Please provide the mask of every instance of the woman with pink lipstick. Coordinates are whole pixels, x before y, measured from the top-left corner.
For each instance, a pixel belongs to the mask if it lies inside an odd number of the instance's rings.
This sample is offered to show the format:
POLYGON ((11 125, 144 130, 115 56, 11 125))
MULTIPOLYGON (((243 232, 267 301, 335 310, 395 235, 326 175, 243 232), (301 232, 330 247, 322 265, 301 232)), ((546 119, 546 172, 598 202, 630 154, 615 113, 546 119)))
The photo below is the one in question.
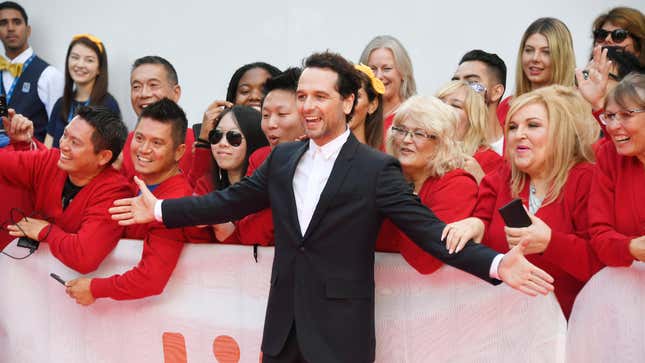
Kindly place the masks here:
POLYGON ((465 169, 471 173, 479 183, 486 173, 487 174, 495 170, 503 164, 503 158, 493 150, 487 142, 491 132, 487 126, 487 108, 483 94, 486 90, 480 83, 469 83, 465 81, 453 80, 444 85, 435 95, 444 102, 454 108, 458 115, 459 122, 456 126, 457 130, 455 136, 465 154, 469 156, 465 169))
POLYGON ((573 88, 554 85, 526 93, 512 101, 505 129, 506 151, 510 164, 484 177, 480 187, 477 204, 472 217, 458 222, 449 224, 444 231, 449 249, 458 251, 465 238, 473 238, 501 252, 505 252, 520 242, 527 242, 526 255, 529 260, 549 273, 555 280, 555 293, 565 316, 569 316, 575 297, 586 281, 602 267, 589 243, 587 206, 593 171, 593 156, 592 144, 597 138, 600 129, 591 114, 589 105, 573 88), (497 210, 515 198, 521 198, 533 224, 525 228, 508 228, 497 210))
POLYGON ((597 165, 593 179, 589 203, 590 232, 592 237, 591 243, 600 260, 610 266, 630 266, 633 261, 645 261, 645 185, 645 74, 629 74, 607 95, 604 113, 599 117, 606 126, 606 131, 611 142, 603 143, 597 152, 597 165))
POLYGON ((108 66, 106 50, 101 40, 91 34, 81 34, 74 36, 68 48, 65 65, 65 83, 63 95, 54 105, 47 128, 47 133, 44 143, 49 147, 59 147, 59 141, 64 129, 74 116, 77 109, 84 105, 103 105, 120 115, 120 110, 117 102, 112 95, 108 93, 108 66))
MULTIPOLYGON (((404 176, 414 187, 415 192, 424 204, 430 208, 444 222, 453 222, 469 216, 475 206, 478 189, 477 183, 470 173, 463 170, 465 156, 455 140, 455 127, 458 123, 457 116, 453 109, 435 97, 413 96, 402 104, 393 121, 391 132, 386 141, 387 152, 399 160, 404 176)), ((422 250, 387 219, 381 228, 376 246, 378 251, 400 252, 410 265, 423 274, 430 274, 440 267, 442 263, 422 250)))
POLYGON ((391 126, 394 115, 401 103, 416 93, 416 84, 413 73, 413 69, 411 60, 406 50, 398 39, 389 35, 380 35, 371 40, 364 49, 360 57, 360 63, 368 65, 385 86, 385 90, 383 95, 384 135, 386 135, 389 128, 391 126))
POLYGON ((566 86, 575 86, 575 55, 573 47, 572 37, 568 28, 562 21, 554 18, 539 18, 530 25, 523 34, 517 56, 515 83, 516 87, 514 95, 503 100, 498 108, 498 117, 503 127, 509 107, 510 97, 518 97, 530 91, 546 86, 554 84, 566 86))

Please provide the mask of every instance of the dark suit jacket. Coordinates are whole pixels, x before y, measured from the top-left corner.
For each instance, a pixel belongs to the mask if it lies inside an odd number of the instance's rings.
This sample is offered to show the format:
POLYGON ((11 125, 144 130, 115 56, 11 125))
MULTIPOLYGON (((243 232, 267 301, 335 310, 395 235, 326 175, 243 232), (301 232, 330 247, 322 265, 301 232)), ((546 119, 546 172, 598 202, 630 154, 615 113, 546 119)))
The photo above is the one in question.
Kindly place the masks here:
POLYGON ((374 312, 374 251, 376 238, 383 219, 387 216, 404 232, 424 249, 444 262, 493 283, 500 282, 489 277, 489 267, 497 253, 472 241, 458 254, 449 255, 440 239, 444 224, 421 203, 403 177, 397 159, 360 144, 351 134, 338 156, 304 237, 300 230, 292 184, 294 173, 299 160, 308 147, 307 141, 279 145, 253 175, 226 189, 203 196, 163 201, 162 208, 164 223, 169 227, 217 223, 239 219, 248 214, 268 207, 272 208, 275 230, 275 252, 262 346, 264 354, 275 355, 281 351, 291 327, 295 321, 298 341, 305 358, 312 362, 373 362, 375 349, 374 312))

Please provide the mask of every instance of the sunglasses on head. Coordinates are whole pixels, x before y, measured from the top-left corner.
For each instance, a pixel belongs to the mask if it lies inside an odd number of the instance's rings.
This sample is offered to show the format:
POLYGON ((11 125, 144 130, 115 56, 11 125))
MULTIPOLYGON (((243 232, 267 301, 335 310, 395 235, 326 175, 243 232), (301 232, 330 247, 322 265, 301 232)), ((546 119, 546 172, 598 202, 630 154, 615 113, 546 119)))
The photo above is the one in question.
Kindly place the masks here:
POLYGON ((214 129, 209 132, 209 142, 211 145, 215 145, 219 143, 225 135, 227 142, 234 147, 238 147, 242 144, 243 136, 240 132, 232 130, 228 131, 225 134, 222 130, 214 129))
POLYGON ((629 35, 628 31, 624 29, 616 29, 609 31, 602 29, 596 29, 593 33, 596 42, 601 42, 606 39, 607 35, 611 34, 611 39, 616 43, 620 43, 626 39, 629 35))

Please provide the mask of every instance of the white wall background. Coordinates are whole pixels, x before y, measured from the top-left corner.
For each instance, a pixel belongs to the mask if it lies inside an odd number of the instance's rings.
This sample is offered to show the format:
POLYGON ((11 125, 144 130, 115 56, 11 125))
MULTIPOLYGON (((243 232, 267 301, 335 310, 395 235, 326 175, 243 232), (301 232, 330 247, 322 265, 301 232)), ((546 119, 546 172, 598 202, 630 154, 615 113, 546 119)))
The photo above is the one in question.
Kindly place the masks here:
POLYGON ((91 33, 102 39, 109 53, 110 91, 118 100, 126 122, 131 126, 136 122, 129 102, 129 73, 132 62, 140 56, 154 54, 161 55, 170 61, 178 71, 182 93, 180 103, 187 113, 190 123, 200 122, 204 110, 213 99, 224 99, 228 82, 236 67, 255 61, 266 61, 282 69, 297 64, 311 52, 329 49, 338 52, 356 62, 363 48, 374 35, 391 34, 400 39, 412 57, 419 93, 431 94, 452 75, 461 56, 468 50, 479 48, 499 54, 508 66, 507 93, 512 92, 517 50, 522 33, 534 19, 546 16, 557 17, 566 23, 572 32, 578 65, 583 66, 589 54, 591 43, 591 24, 597 15, 615 6, 624 5, 644 10, 643 0, 597 0, 485 1, 469 0, 432 2, 403 0, 366 2, 339 0, 312 1, 276 0, 263 1, 127 0, 18 0, 28 12, 32 28, 31 45, 41 57, 62 70, 67 47, 73 35, 80 33, 91 33))

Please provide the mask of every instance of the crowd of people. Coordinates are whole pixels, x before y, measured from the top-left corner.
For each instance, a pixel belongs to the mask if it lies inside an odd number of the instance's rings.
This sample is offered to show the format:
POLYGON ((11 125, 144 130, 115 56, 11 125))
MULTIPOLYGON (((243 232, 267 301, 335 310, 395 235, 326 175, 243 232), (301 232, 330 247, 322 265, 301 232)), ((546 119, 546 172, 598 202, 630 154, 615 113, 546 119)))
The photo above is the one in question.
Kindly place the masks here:
POLYGON ((386 34, 370 40, 355 64, 331 52, 311 54, 301 66, 282 71, 265 61, 245 64, 231 75, 225 100, 214 100, 206 109, 201 123, 189 127, 184 111, 177 104, 182 93, 175 67, 160 55, 146 55, 134 60, 130 75, 131 106, 138 118, 135 130, 129 133, 120 116, 120 107, 109 91, 107 46, 94 34, 78 34, 69 42, 63 74, 37 56, 29 45, 31 30, 25 10, 13 1, 0 2, 0 37, 7 57, 0 59, 0 89, 8 107, 0 133, 0 192, 7 197, 0 208, 0 249, 19 236, 47 243, 53 256, 82 275, 92 274, 123 237, 144 240, 141 262, 119 275, 83 277, 67 282, 68 296, 85 306, 100 298, 137 299, 162 293, 186 243, 223 243, 276 247, 263 345, 266 361, 288 354, 305 359, 319 353, 324 361, 335 361, 337 351, 365 362, 373 358, 373 326, 363 330, 365 322, 346 316, 344 335, 366 352, 330 343, 330 351, 319 347, 337 326, 337 308, 313 299, 319 288, 336 291, 335 299, 367 298, 372 306, 351 305, 356 316, 373 313, 373 252, 399 253, 421 274, 431 274, 445 262, 492 282, 503 281, 529 295, 554 291, 565 317, 569 317, 578 291, 603 266, 626 266, 645 259, 645 140, 645 17, 640 10, 620 6, 600 15, 592 24, 593 44, 586 67, 576 70, 572 38, 566 24, 555 18, 539 18, 529 25, 519 41, 514 92, 506 89, 507 69, 504 61, 494 53, 476 49, 466 53, 434 96, 417 94, 411 59, 401 41, 386 34), (497 210, 519 197, 532 223, 525 227, 508 227, 497 210), (301 303, 329 312, 327 322, 312 320, 301 303), (306 291, 294 282, 294 274, 303 277, 311 288, 306 291), (534 272, 526 279, 517 278, 518 268, 534 272), (301 254, 309 253, 309 268, 298 263, 301 254), (332 254, 342 242, 343 257, 332 254), (289 299, 283 291, 304 296, 289 299))

